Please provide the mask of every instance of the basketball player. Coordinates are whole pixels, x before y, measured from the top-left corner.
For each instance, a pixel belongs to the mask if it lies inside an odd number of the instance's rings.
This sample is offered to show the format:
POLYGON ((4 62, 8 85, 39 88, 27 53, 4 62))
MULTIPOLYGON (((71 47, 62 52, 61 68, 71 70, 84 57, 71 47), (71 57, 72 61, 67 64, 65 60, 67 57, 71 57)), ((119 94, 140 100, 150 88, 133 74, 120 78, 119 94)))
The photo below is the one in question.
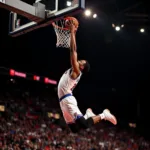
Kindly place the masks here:
POLYGON ((68 125, 73 133, 77 133, 78 132, 82 129, 86 129, 99 122, 102 120, 106 120, 110 122, 115 125, 117 124, 117 121, 114 115, 112 115, 108 109, 105 109, 101 114, 97 115, 94 114, 90 108, 89 107, 86 111, 86 113, 83 117, 83 115, 79 109, 77 103, 76 99, 73 95, 72 92, 78 83, 83 73, 88 72, 90 67, 88 61, 86 60, 78 60, 77 56, 76 41, 76 27, 71 22, 70 27, 71 36, 70 49, 70 55, 71 65, 72 67, 65 72, 62 76, 59 82, 58 87, 58 95, 61 109, 65 120, 68 125))

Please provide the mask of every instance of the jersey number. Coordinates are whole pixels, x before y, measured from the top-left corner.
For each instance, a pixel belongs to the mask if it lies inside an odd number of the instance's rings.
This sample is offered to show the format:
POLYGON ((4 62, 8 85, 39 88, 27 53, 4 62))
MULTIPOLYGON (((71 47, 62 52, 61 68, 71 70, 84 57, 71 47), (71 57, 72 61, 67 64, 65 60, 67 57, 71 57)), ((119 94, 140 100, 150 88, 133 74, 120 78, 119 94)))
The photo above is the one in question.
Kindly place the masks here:
POLYGON ((78 84, 74 84, 74 85, 71 89, 72 92, 73 90, 76 86, 78 84))

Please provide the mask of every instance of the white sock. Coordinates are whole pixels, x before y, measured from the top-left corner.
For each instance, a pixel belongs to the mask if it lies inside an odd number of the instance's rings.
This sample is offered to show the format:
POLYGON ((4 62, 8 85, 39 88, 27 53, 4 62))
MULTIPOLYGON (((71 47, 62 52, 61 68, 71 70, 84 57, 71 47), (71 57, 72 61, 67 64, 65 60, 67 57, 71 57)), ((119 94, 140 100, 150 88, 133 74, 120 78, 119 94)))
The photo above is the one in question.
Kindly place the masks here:
POLYGON ((100 116, 102 120, 105 119, 105 115, 102 113, 98 115, 100 116))

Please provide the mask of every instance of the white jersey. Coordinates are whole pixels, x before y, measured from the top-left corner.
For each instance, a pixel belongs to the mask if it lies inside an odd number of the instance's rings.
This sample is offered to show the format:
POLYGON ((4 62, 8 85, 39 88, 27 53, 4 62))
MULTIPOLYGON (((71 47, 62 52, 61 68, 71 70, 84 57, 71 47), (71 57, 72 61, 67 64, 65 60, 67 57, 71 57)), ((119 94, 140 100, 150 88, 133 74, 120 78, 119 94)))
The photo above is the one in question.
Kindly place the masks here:
POLYGON ((79 81, 81 77, 82 73, 80 71, 80 75, 75 79, 72 79, 70 75, 71 71, 71 69, 68 69, 62 76, 59 82, 58 87, 58 97, 60 98, 65 95, 68 94, 72 94, 73 89, 75 88, 79 81))
MULTIPOLYGON (((74 96, 68 96, 64 98, 60 101, 60 106, 65 120, 67 124, 74 123, 77 118, 83 116, 83 115, 79 109, 77 103, 77 102, 74 96)), ((72 94, 73 89, 75 88, 79 81, 81 77, 82 73, 80 73, 80 74, 76 79, 72 79, 70 75, 71 71, 71 69, 68 69, 62 76, 59 82, 58 87, 58 96, 60 100, 63 96, 64 96, 68 94, 69 94, 73 95, 72 94)))

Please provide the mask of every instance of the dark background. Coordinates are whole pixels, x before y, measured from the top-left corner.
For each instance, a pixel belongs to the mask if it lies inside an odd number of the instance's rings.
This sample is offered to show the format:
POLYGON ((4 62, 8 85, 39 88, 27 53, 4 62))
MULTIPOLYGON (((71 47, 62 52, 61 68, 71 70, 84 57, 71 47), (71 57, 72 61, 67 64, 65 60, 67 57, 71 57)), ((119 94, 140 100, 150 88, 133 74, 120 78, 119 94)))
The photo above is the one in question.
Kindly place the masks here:
MULTIPOLYGON (((149 7, 147 1, 125 0, 91 0, 93 1, 86 0, 86 7, 91 9, 98 14, 98 19, 86 18, 82 13, 76 16, 80 23, 79 29, 77 33, 77 40, 79 59, 87 59, 91 65, 91 69, 90 73, 84 76, 75 90, 75 95, 79 103, 79 107, 85 109, 90 106, 96 113, 100 113, 103 109, 107 107, 115 114, 118 119, 118 125, 126 124, 129 122, 137 122, 138 130, 144 133, 149 133, 149 102, 150 96, 149 92, 150 88, 150 58, 149 13, 149 7), (120 24, 124 24, 125 26, 122 31, 116 32, 112 27, 111 23, 120 24), (143 34, 139 32, 139 31, 142 26, 147 31, 143 34)), ((59 49, 55 47, 56 39, 55 33, 51 25, 45 28, 39 29, 25 35, 16 38, 8 37, 8 24, 9 12, 0 8, 0 15, 1 19, 0 28, 0 40, 1 38, 0 47, 0 66, 11 67, 17 70, 34 73, 44 76, 47 76, 58 81, 64 71, 70 67, 69 50, 67 49, 59 49)), ((31 0, 26 0, 27 3, 31 0)))

